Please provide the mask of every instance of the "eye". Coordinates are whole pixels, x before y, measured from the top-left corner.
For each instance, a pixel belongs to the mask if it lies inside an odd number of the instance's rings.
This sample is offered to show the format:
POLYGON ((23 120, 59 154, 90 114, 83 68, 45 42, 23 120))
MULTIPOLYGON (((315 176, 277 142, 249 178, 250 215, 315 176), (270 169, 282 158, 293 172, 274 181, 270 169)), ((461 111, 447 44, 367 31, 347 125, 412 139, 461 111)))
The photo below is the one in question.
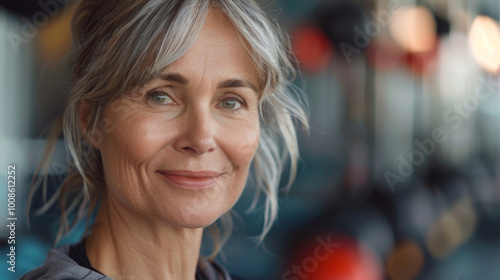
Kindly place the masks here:
POLYGON ((170 97, 168 94, 162 91, 153 91, 147 93, 147 98, 153 102, 159 105, 168 105, 176 103, 170 98, 170 97))
POLYGON ((246 102, 241 96, 234 94, 229 94, 219 99, 218 107, 228 111, 237 111, 243 107, 247 108, 247 104, 246 102))
POLYGON ((242 107, 242 105, 240 102, 240 101, 232 99, 225 99, 227 100, 223 100, 219 103, 222 108, 230 110, 236 110, 242 107))

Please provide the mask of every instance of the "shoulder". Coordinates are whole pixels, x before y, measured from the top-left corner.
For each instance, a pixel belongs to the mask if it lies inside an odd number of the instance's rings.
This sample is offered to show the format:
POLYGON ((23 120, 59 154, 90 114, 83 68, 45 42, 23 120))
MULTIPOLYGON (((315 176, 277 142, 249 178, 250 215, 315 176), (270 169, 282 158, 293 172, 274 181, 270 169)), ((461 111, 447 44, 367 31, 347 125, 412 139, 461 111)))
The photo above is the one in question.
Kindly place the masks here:
POLYGON ((59 280, 79 279, 90 280, 109 280, 110 278, 79 265, 68 256, 69 248, 67 245, 59 248, 50 250, 44 263, 40 266, 30 271, 21 277, 20 280, 50 279, 59 280))

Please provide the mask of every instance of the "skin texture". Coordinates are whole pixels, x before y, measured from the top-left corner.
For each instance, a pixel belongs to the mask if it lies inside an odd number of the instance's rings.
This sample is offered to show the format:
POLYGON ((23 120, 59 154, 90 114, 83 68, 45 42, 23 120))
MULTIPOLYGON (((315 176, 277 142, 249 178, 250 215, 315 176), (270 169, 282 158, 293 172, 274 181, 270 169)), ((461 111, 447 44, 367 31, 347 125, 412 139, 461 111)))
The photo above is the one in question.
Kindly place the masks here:
MULTIPOLYGON (((260 94, 251 87, 259 84, 257 73, 251 58, 230 22, 216 10, 210 10, 200 34, 191 49, 182 57, 163 71, 162 75, 110 104, 104 114, 104 118, 111 128, 101 141, 93 144, 101 152, 105 174, 106 192, 93 230, 88 239, 86 248, 91 264, 98 270, 115 279, 194 279, 201 242, 203 227, 209 226, 234 205, 240 196, 246 182, 250 165, 256 151, 259 140, 258 100, 260 94), (210 171, 217 175, 200 186, 188 178, 165 176, 164 170, 210 171), (127 106, 126 113, 119 109, 127 106), (182 76, 185 81, 179 81, 178 76, 182 76)), ((83 128, 89 116, 82 116, 83 128)))

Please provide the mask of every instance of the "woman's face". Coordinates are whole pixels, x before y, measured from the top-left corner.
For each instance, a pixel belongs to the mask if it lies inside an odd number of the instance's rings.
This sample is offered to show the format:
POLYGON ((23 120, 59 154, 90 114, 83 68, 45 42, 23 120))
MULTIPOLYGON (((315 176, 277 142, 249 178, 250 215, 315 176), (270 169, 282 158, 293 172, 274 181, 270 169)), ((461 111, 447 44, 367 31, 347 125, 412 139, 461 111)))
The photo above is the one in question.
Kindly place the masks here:
POLYGON ((183 56, 164 70, 159 77, 151 80, 142 88, 115 101, 106 108, 103 121, 108 129, 99 143, 94 143, 101 153, 103 162, 108 202, 148 217, 174 226, 193 228, 208 226, 232 207, 239 197, 245 185, 251 162, 259 143, 258 97, 258 76, 252 60, 229 21, 216 12, 210 11, 199 36, 189 51, 183 56))

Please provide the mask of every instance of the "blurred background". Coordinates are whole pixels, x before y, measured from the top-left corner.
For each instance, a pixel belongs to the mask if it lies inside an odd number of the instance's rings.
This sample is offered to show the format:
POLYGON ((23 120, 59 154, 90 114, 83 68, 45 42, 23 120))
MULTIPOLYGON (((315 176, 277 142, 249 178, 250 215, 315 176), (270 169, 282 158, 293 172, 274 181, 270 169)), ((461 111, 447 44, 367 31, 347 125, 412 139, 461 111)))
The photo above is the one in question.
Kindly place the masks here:
MULTIPOLYGON (((438 280, 500 279, 500 107, 499 84, 500 52, 499 1, 495 0, 356 0, 262 0, 258 3, 277 20, 289 34, 301 72, 296 83, 305 89, 311 104, 311 131, 300 135, 302 159, 297 180, 289 192, 284 192, 280 200, 279 218, 262 246, 256 246, 255 239, 262 229, 262 212, 246 214, 253 197, 252 187, 247 188, 234 210, 241 217, 236 223, 236 229, 219 259, 229 270, 250 280, 265 279, 314 279, 377 280, 434 279, 438 280)), ((27 229, 25 212, 27 187, 44 148, 46 134, 43 130, 60 114, 69 87, 71 38, 70 21, 78 1, 2 1, 0 5, 0 132, 2 186, 7 186, 7 164, 16 163, 16 273, 8 271, 7 254, 9 230, 7 223, 7 187, 0 188, 0 238, 1 246, 0 279, 16 279, 28 270, 41 264, 55 237, 57 212, 42 217, 31 216, 31 229, 27 229)), ((53 186, 62 180, 67 157, 61 139, 51 169, 53 186)), ((85 225, 78 226, 62 243, 77 242, 85 225)), ((37 207, 51 195, 41 194, 37 207)))

